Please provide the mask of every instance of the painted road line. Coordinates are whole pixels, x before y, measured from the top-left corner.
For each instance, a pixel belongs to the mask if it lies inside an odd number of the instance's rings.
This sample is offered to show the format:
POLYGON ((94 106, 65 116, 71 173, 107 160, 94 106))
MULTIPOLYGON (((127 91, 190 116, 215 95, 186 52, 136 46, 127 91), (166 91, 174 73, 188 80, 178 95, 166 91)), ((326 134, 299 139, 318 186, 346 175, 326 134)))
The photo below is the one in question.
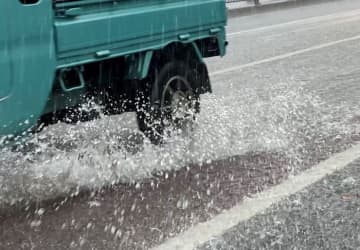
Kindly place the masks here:
POLYGON ((271 62, 288 58, 294 56, 325 48, 352 41, 359 40, 360 40, 360 35, 355 36, 326 43, 321 44, 304 49, 298 50, 280 55, 264 59, 241 65, 228 68, 210 73, 210 76, 214 76, 238 70, 255 66, 262 64, 271 62))
POLYGON ((302 24, 302 25, 307 24, 311 24, 313 23, 327 21, 339 18, 344 18, 348 17, 357 16, 360 14, 360 10, 358 9, 359 10, 348 11, 334 14, 330 14, 326 15, 313 17, 309 18, 301 19, 293 21, 287 22, 271 25, 250 29, 237 32, 228 33, 227 36, 229 37, 241 35, 248 33, 249 33, 268 30, 285 27, 293 25, 302 24))
MULTIPOLYGON (((350 17, 338 20, 334 20, 321 24, 322 25, 317 24, 313 26, 309 25, 304 27, 294 28, 296 29, 291 29, 291 33, 295 33, 307 31, 311 31, 316 30, 323 29, 326 27, 331 27, 331 26, 343 24, 353 22, 358 22, 360 19, 360 15, 357 16, 351 17, 350 17)), ((278 32, 270 35, 266 35, 266 39, 282 36, 289 34, 289 33, 288 29, 287 31, 278 32)))
POLYGON ((342 169, 346 166, 360 157, 360 144, 356 144, 355 146, 343 152, 334 155, 328 159, 297 175, 289 178, 278 185, 259 193, 251 198, 247 199, 228 210, 216 216, 212 219, 206 222, 195 225, 186 231, 174 238, 169 239, 163 244, 152 249, 155 250, 191 250, 215 237, 221 236, 228 230, 242 222, 247 220, 285 198, 300 191, 330 174, 342 169))

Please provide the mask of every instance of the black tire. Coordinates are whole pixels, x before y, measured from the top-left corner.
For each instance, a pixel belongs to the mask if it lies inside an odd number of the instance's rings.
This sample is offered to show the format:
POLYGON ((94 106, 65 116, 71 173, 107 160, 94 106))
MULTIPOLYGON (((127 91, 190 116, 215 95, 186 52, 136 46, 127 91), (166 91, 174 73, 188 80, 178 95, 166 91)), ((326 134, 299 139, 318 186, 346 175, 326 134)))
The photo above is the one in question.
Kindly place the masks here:
POLYGON ((164 64, 158 69, 152 68, 149 79, 143 84, 143 90, 139 92, 137 111, 137 118, 139 129, 155 144, 159 144, 163 141, 164 131, 168 128, 181 129, 194 121, 196 113, 200 111, 200 103, 198 91, 202 75, 196 67, 192 67, 181 61, 175 60, 164 64))

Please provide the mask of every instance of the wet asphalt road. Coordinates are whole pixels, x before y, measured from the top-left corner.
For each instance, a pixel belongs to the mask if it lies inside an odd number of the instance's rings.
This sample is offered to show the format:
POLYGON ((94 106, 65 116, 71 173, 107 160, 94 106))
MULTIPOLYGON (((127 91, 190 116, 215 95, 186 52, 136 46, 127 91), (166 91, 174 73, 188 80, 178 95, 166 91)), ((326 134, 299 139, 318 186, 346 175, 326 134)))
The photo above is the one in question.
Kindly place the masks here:
MULTIPOLYGON (((276 184, 291 174, 295 174, 330 156, 335 152, 343 151, 358 140, 360 115, 359 107, 360 51, 360 39, 343 40, 360 35, 360 4, 353 1, 339 1, 288 9, 267 12, 256 15, 230 18, 228 27, 229 41, 228 55, 223 59, 212 59, 208 60, 215 98, 209 95, 203 97, 202 113, 212 113, 212 118, 202 120, 210 125, 204 131, 217 139, 217 146, 207 145, 216 157, 210 161, 205 158, 202 164, 194 163, 178 169, 155 173, 153 177, 144 179, 141 183, 117 184, 96 192, 85 191, 72 198, 57 198, 48 201, 35 203, 26 208, 14 208, 2 212, 0 216, 0 249, 146 249, 161 243, 167 238, 172 237, 194 224, 206 220, 239 202, 245 197, 276 184)), ((300 197, 304 203, 301 208, 295 207, 295 217, 292 222, 307 228, 297 241, 291 241, 287 235, 281 245, 273 245, 273 234, 277 240, 284 232, 295 230, 291 223, 281 223, 276 228, 267 214, 257 217, 222 237, 223 241, 214 245, 219 249, 244 248, 282 247, 305 248, 314 246, 316 239, 311 237, 313 229, 322 229, 323 246, 337 247, 337 245, 326 245, 326 239, 338 233, 334 231, 324 233, 333 223, 331 216, 316 214, 312 206, 319 204, 341 215, 343 209, 320 199, 315 205, 311 202, 322 189, 320 184, 314 187, 314 196, 300 197), (306 216, 313 216, 316 225, 309 225, 306 216), (267 229, 264 237, 258 234, 260 228, 267 229), (251 240, 238 236, 244 234, 244 229, 251 240)), ((268 213, 278 213, 284 222, 292 209, 287 200, 268 213)), ((358 239, 345 232, 352 227, 344 225, 344 237, 348 236, 346 246, 356 246, 358 239)), ((358 168, 354 166, 340 175, 345 178, 358 168)), ((341 185, 334 179, 334 184, 323 189, 341 185)), ((350 213, 346 210, 343 215, 348 218, 350 213)), ((353 230, 358 230, 358 226, 353 224, 353 230)), ((357 206, 349 206, 350 211, 357 206)))
POLYGON ((275 204, 264 212, 233 228, 220 237, 212 239, 197 250, 224 250, 247 249, 360 249, 360 161, 358 160, 349 165, 344 169, 324 178, 320 181, 305 189, 300 192, 290 196, 279 203, 275 204))

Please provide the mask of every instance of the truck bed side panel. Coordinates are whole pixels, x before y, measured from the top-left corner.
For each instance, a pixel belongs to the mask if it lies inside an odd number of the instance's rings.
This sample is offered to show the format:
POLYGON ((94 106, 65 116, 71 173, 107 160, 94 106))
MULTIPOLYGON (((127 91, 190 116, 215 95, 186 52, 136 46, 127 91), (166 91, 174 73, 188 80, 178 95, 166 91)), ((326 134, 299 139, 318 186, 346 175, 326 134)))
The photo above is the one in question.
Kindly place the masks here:
POLYGON ((59 60, 59 64, 65 65, 70 63, 92 61, 97 59, 96 53, 105 50, 110 50, 109 56, 122 55, 141 50, 161 47, 168 43, 181 40, 178 35, 185 34, 191 34, 187 41, 190 41, 209 36, 210 29, 219 27, 222 31, 226 21, 226 14, 225 5, 223 0, 174 0, 170 1, 158 0, 144 0, 140 1, 124 0, 113 6, 103 7, 98 9, 84 6, 80 8, 83 12, 80 11, 76 17, 57 18, 55 23, 57 36, 57 47, 59 60))

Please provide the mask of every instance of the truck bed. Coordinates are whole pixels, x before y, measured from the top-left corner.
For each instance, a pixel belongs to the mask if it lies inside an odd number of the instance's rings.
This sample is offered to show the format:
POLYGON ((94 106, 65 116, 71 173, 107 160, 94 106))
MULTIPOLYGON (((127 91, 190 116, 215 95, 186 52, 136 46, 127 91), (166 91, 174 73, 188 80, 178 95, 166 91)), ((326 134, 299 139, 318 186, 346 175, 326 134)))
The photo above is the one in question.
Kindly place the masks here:
POLYGON ((56 46, 58 62, 58 67, 62 67, 99 60, 104 53, 109 57, 115 57, 139 51, 160 48, 169 43, 184 40, 189 42, 209 36, 209 32, 218 27, 223 35, 226 18, 226 12, 223 0, 116 0, 78 0, 76 1, 55 1, 54 5, 55 17, 56 46))

